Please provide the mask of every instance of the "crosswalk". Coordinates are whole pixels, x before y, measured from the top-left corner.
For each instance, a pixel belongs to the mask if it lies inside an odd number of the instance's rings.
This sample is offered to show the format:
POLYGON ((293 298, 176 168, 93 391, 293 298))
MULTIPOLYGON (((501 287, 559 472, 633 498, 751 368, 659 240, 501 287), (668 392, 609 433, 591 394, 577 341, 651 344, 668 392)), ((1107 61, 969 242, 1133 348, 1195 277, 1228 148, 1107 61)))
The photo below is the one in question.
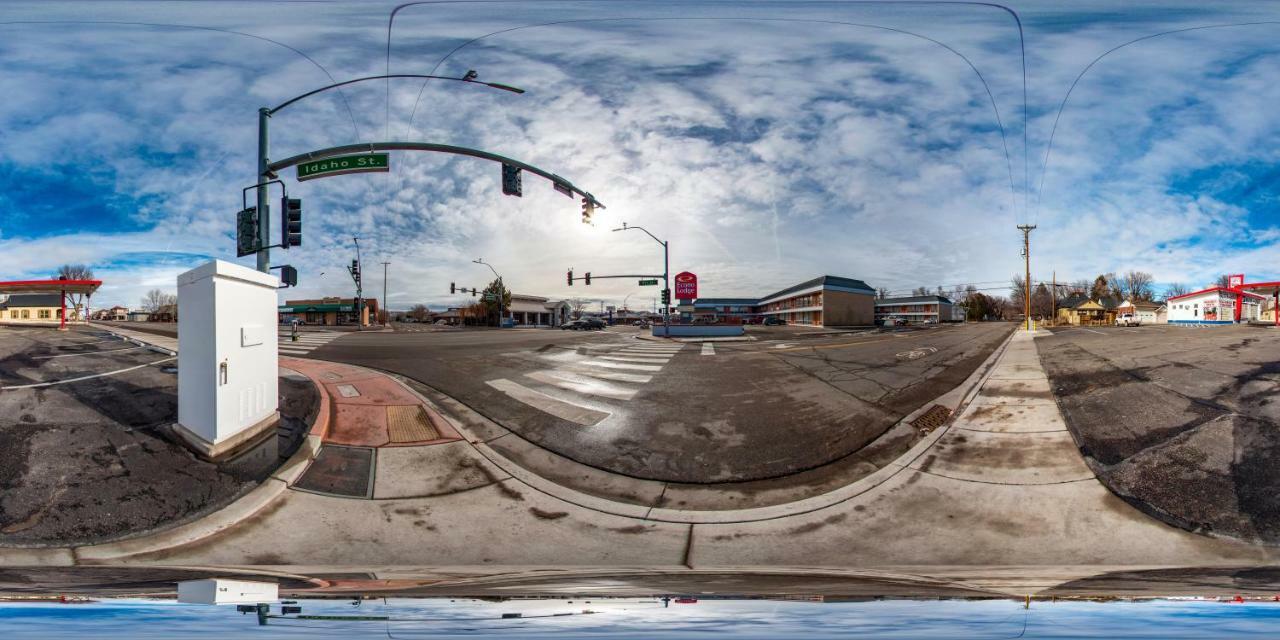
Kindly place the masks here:
POLYGON ((511 399, 543 412, 582 426, 594 426, 613 414, 614 403, 630 401, 686 345, 646 342, 568 360, 558 356, 551 357, 555 367, 525 373, 517 379, 500 378, 486 381, 487 385, 511 399))
POLYGON ((345 332, 331 331, 308 331, 299 333, 297 342, 292 341, 290 333, 280 333, 278 339, 278 350, 281 355, 292 356, 305 356, 315 349, 345 335, 345 332))

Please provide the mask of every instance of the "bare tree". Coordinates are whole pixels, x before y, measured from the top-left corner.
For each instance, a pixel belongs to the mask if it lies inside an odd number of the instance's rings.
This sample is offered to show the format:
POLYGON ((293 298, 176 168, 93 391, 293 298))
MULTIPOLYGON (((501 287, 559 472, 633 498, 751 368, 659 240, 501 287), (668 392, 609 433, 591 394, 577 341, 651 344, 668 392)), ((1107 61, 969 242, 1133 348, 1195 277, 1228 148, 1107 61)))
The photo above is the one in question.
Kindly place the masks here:
POLYGON ((1153 284, 1154 279, 1151 273, 1130 270, 1120 279, 1123 298, 1136 301, 1150 301, 1154 295, 1153 284))
MULTIPOLYGON (((94 276, 92 268, 83 264, 64 264, 58 268, 58 271, 55 277, 58 279, 73 280, 92 280, 94 276)), ((87 297, 86 294, 70 294, 70 300, 72 304, 72 320, 79 320, 87 297)))
POLYGON ((1225 288, 1230 286, 1230 275, 1223 274, 1218 276, 1213 286, 1221 287, 1225 288))
POLYGON ((420 322, 428 318, 430 314, 429 310, 424 304, 416 304, 412 306, 407 315, 415 320, 420 322))
POLYGON ((885 287, 881 287, 877 289, 877 299, 883 300, 889 297, 889 291, 885 287))
POLYGON ((1086 295, 1090 292, 1092 284, 1090 280, 1086 279, 1080 279, 1070 283, 1067 287, 1067 291, 1069 295, 1071 294, 1086 295))
POLYGON ((1165 299, 1172 297, 1184 295, 1189 292, 1188 287, 1181 283, 1174 282, 1165 287, 1164 294, 1165 299))
POLYGON ((921 286, 923 287, 918 287, 914 289, 912 295, 915 296, 925 296, 930 295, 928 288, 921 286))
POLYGON ((1014 275, 1011 281, 1011 285, 1009 298, 1009 302, 1017 308, 1019 313, 1023 312, 1026 301, 1027 289, 1025 281, 1022 275, 1014 275))
POLYGON ((566 302, 570 305, 572 317, 576 319, 581 317, 584 310, 589 306, 589 301, 585 299, 576 297, 567 299, 566 302))
POLYGON ((166 293, 159 289, 151 289, 141 300, 142 309, 150 314, 159 312, 162 307, 166 304, 166 293))

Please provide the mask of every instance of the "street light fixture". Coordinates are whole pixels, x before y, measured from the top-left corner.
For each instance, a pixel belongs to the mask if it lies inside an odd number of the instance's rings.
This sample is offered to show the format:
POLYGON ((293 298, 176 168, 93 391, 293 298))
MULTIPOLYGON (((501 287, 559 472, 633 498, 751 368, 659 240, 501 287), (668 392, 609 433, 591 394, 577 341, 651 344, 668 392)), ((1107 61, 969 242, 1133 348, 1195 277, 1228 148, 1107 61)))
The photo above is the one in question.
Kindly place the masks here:
POLYGON ((497 298, 499 314, 499 328, 502 328, 503 320, 503 293, 505 290, 501 276, 492 265, 484 261, 480 257, 472 261, 477 264, 481 264, 489 267, 494 274, 497 280, 499 290, 496 294, 497 298))
POLYGON ((669 247, 668 242, 659 239, 642 227, 636 226, 628 226, 626 222, 623 222, 622 227, 614 229, 611 231, 641 230, 657 242, 662 245, 664 252, 664 269, 663 280, 664 292, 667 301, 664 304, 662 311, 663 315, 664 335, 669 338, 670 319, 669 308, 670 303, 669 292, 669 247))

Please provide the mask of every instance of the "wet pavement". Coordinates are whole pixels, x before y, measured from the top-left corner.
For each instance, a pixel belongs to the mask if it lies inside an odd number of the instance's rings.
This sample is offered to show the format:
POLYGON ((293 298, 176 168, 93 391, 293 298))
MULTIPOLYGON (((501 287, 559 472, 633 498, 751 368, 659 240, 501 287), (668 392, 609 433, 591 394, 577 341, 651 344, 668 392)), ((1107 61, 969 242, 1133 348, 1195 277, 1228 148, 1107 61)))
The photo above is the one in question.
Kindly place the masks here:
POLYGON ((1058 402, 1079 448, 1099 478, 1118 495, 1154 517, 1185 529, 1280 545, 1280 409, 1275 400, 1280 381, 1280 332, 1272 328, 1233 326, 1203 328, 1157 325, 1132 328, 1107 327, 1053 331, 1053 335, 1038 339, 1040 353, 1058 402))
POLYGON ((33 546, 79 544, 117 539, 168 528, 216 510, 252 489, 271 474, 300 442, 306 419, 315 412, 318 397, 309 381, 293 376, 281 377, 282 413, 287 416, 278 435, 232 460, 214 464, 197 459, 169 433, 177 415, 176 359, 87 327, 60 333, 50 329, 0 327, 0 545, 33 546))
MULTIPOLYGON (((355 334, 316 350, 312 356, 399 373, 448 395, 527 442, 583 465, 635 478, 689 484, 745 482, 789 476, 850 458, 885 435, 901 418, 964 381, 1013 329, 1008 323, 983 323, 904 331, 821 332, 753 327, 750 342, 715 343, 710 350, 696 344, 641 340, 636 329, 619 326, 603 332, 533 330, 355 334)), ((893 445, 898 454, 915 442, 910 438, 893 445)), ((879 452, 876 459, 892 458, 893 453, 879 452)))

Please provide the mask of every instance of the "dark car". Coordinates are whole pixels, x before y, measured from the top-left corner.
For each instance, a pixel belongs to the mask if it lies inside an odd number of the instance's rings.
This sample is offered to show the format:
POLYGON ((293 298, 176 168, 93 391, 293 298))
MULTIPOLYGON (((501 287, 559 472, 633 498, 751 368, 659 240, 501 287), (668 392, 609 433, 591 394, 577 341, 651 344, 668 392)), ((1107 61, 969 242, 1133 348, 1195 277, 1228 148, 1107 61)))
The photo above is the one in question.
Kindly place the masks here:
POLYGON ((764 319, 763 324, 767 326, 783 325, 787 324, 785 320, 781 318, 775 316, 771 316, 764 319))
POLYGON ((586 328, 586 321, 580 319, 578 320, 571 320, 560 325, 560 330, 581 330, 586 328))
POLYGON ((582 321, 585 323, 584 329, 591 330, 602 330, 606 328, 607 324, 605 321, 599 318, 587 318, 582 321))

